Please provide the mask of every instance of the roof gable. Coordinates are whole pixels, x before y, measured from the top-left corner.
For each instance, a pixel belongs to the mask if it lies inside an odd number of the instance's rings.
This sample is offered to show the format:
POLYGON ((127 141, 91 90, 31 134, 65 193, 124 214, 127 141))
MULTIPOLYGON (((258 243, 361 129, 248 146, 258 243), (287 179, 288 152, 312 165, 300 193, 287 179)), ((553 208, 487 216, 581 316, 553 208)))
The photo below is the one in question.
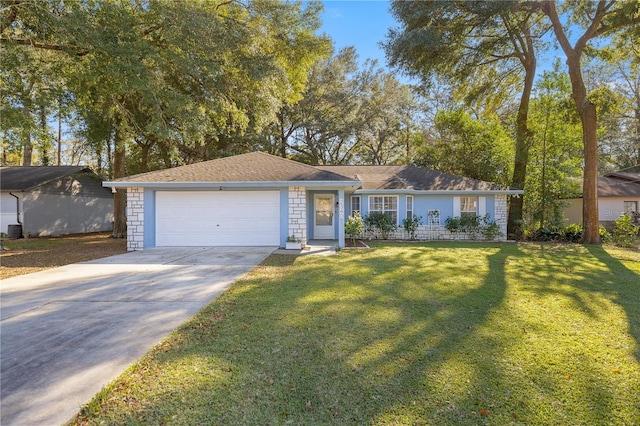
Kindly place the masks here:
POLYGON ((94 173, 90 168, 83 166, 8 166, 4 167, 0 167, 0 189, 3 191, 25 191, 76 173, 83 172, 94 173))
POLYGON ((211 160, 183 166, 140 174, 115 180, 113 182, 143 183, 206 182, 233 183, 250 182, 309 182, 314 181, 321 182, 341 182, 353 180, 341 175, 291 160, 260 152, 254 152, 211 160))

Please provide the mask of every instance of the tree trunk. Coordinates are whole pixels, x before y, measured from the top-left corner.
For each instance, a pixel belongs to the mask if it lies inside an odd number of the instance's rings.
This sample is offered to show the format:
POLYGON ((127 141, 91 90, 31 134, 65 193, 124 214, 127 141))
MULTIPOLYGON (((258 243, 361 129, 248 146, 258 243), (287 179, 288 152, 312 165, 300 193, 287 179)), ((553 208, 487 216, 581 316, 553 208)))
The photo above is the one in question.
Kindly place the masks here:
POLYGON ((40 105, 39 109, 40 131, 41 129, 40 138, 40 162, 42 166, 50 166, 49 157, 49 139, 47 133, 47 118, 46 109, 44 105, 40 105))
POLYGON ((636 134, 634 140, 635 138, 636 150, 636 164, 640 164, 640 96, 638 96, 638 105, 636 105, 636 134))
MULTIPOLYGON (((527 124, 530 99, 535 74, 536 64, 534 57, 531 66, 526 68, 525 83, 521 97, 517 115, 516 126, 516 134, 515 157, 512 182, 511 186, 517 189, 524 189, 526 176, 526 172, 532 135, 527 124)), ((508 216, 507 233, 509 238, 517 240, 521 239, 523 235, 523 197, 517 196, 512 196, 510 200, 508 216)))
POLYGON ((583 80, 580 63, 580 55, 574 54, 568 56, 567 63, 569 70, 569 74, 572 85, 572 97, 575 103, 582 124, 583 134, 584 163, 583 182, 583 231, 582 242, 586 244, 595 244, 600 242, 597 185, 598 156, 597 141, 597 123, 596 106, 587 98, 587 91, 583 80))
MULTIPOLYGON (((23 166, 32 166, 32 158, 33 146, 31 136, 31 131, 29 127, 27 130, 23 130, 23 166)), ((31 121, 31 111, 26 105, 23 109, 23 112, 27 119, 26 121, 30 123, 31 121)))
MULTIPOLYGON (((127 229, 126 226, 126 190, 122 189, 117 189, 114 195, 114 225, 112 235, 113 238, 125 238, 127 229)), ((121 123, 117 120, 114 135, 113 173, 113 178, 117 179, 125 176, 125 153, 126 153, 124 136, 120 127, 121 123)))
POLYGON ((61 144, 62 130, 62 101, 60 101, 58 107, 59 105, 58 114, 58 127, 57 148, 57 165, 60 166, 62 161, 61 160, 62 142, 61 144))
POLYGON ((583 233, 582 242, 588 244, 595 244, 600 242, 597 184, 598 156, 597 141, 597 124, 596 107, 586 97, 580 101, 579 113, 583 126, 583 135, 584 153, 585 161, 584 165, 583 196, 583 233))
POLYGON ((596 15, 592 19, 591 24, 585 33, 577 41, 574 48, 572 47, 564 31, 553 1, 545 1, 540 3, 541 9, 550 19, 557 39, 567 58, 567 62, 572 89, 572 96, 582 123, 584 155, 583 190, 583 223, 582 244, 595 244, 600 242, 597 185, 598 156, 597 143, 597 115, 595 105, 589 101, 581 70, 580 58, 590 39, 596 36, 598 24, 602 21, 606 10, 605 1, 599 0, 596 15))

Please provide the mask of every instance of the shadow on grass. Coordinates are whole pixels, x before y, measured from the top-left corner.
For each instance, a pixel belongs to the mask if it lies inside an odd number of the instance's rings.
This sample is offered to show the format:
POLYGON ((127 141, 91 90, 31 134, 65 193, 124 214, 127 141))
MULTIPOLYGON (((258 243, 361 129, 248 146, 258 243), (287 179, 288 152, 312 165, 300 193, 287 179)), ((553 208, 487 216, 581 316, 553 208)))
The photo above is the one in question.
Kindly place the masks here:
POLYGON ((630 270, 619 260, 613 257, 601 246, 590 245, 585 247, 593 257, 606 266, 608 272, 604 273, 599 279, 600 283, 596 286, 592 284, 588 287, 590 291, 600 292, 604 293, 613 301, 624 308, 629 328, 629 332, 633 337, 636 343, 635 358, 640 363, 640 274, 630 270))
MULTIPOLYGON (((550 356, 554 343, 553 318, 546 318, 545 309, 554 302, 545 298, 567 294, 578 309, 593 317, 602 310, 601 302, 571 289, 572 277, 591 277, 582 283, 586 290, 598 292, 591 269, 581 270, 580 254, 552 258, 510 245, 458 243, 437 245, 383 246, 364 252, 352 252, 324 258, 274 256, 190 321, 134 371, 145 379, 130 384, 127 377, 112 386, 121 393, 103 395, 98 405, 109 399, 109 407, 102 410, 115 422, 247 424, 421 424, 592 423, 612 418, 615 392, 604 378, 569 381, 573 371, 591 371, 595 361, 579 352, 550 356), (572 387, 581 388, 579 396, 571 396, 572 387), (570 417, 584 411, 584 418, 570 417), (571 363, 571 374, 563 371, 571 363), (138 389, 130 395, 128 387, 138 389)), ((633 294, 616 287, 615 274, 603 276, 614 288, 607 296, 638 301, 633 294)), ((592 256, 612 270, 622 266, 600 253, 592 256)), ((638 307, 629 306, 629 315, 636 313, 633 335, 638 342, 638 307)), ((638 381, 630 380, 630 387, 638 387, 638 381)))

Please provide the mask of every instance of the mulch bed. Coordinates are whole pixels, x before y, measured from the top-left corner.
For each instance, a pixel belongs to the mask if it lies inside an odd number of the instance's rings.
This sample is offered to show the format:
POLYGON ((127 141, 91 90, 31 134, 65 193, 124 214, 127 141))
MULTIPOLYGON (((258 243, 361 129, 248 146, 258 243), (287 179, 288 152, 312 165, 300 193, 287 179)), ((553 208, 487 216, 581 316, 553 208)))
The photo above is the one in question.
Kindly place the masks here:
POLYGON ((370 248, 364 241, 360 240, 355 240, 355 241, 349 238, 345 238, 345 248, 348 249, 366 249, 370 248))

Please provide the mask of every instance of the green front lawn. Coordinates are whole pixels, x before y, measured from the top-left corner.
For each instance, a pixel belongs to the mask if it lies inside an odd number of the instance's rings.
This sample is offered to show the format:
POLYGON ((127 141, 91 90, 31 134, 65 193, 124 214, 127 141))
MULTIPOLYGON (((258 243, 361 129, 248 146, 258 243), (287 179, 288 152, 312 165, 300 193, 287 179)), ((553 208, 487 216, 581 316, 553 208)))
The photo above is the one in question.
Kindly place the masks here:
POLYGON ((455 425, 459 424, 640 425, 640 252, 597 246, 446 243, 376 245, 369 251, 340 251, 337 256, 274 256, 237 283, 126 372, 84 408, 76 423, 279 425, 284 424, 346 424, 455 425))

